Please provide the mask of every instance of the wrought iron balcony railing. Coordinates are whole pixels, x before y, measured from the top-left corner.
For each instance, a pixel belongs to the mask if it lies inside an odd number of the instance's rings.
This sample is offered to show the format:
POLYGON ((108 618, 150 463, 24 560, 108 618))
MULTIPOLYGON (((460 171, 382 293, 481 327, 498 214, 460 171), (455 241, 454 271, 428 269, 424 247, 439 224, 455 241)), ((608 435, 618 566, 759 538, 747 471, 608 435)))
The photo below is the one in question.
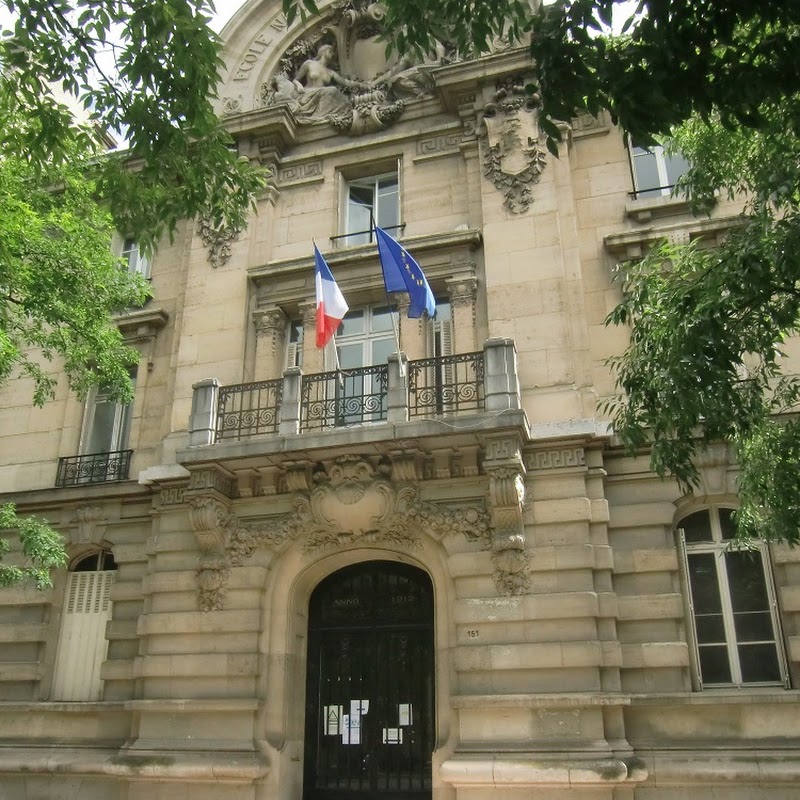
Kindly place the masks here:
POLYGON ((374 422, 385 421, 387 413, 388 369, 387 364, 302 376, 300 414, 300 432, 374 422))
POLYGON ((277 433, 283 385, 283 379, 277 379, 252 383, 221 387, 219 391, 216 426, 216 440, 231 439, 239 439, 260 434, 277 433))
POLYGON ((425 417, 481 411, 484 405, 484 352, 479 352, 412 361, 408 362, 408 417, 425 417))
POLYGON ((63 487, 124 481, 128 480, 132 450, 122 450, 118 451, 96 453, 60 458, 59 461, 56 482, 56 487, 63 487))
POLYGON ((289 435, 380 422, 399 423, 425 418, 520 409, 520 396, 516 355, 513 340, 491 338, 480 352, 407 362, 403 354, 393 354, 384 365, 306 375, 297 367, 287 369, 282 379, 221 387, 214 378, 195 383, 189 430, 190 447, 230 439, 242 439, 261 434, 289 435))

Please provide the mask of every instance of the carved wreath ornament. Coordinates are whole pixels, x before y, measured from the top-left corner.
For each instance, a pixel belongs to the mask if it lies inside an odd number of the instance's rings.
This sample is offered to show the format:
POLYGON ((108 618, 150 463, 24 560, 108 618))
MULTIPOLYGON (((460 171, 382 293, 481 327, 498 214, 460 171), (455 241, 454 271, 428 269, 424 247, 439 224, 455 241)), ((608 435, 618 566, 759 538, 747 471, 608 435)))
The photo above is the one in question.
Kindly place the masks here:
MULTIPOLYGON (((419 500, 417 486, 409 481, 394 482, 389 478, 390 465, 382 463, 376 467, 367 459, 357 456, 346 456, 337 460, 329 469, 316 471, 309 482, 303 469, 288 478, 293 488, 306 483, 305 488, 293 492, 293 511, 254 523, 244 523, 219 500, 208 496, 193 497, 190 501, 193 526, 202 552, 197 574, 200 606, 203 610, 221 609, 224 605, 229 569, 243 564, 258 547, 279 551, 296 541, 305 555, 356 546, 387 546, 412 552, 422 547, 421 534, 422 530, 437 540, 449 535, 460 535, 489 549, 494 545, 490 516, 480 505, 454 508, 419 500)), ((506 586, 519 586, 519 580, 510 575, 507 581, 501 576, 495 578, 502 592, 506 586)), ((498 563, 495 567, 502 572, 506 562, 498 563)), ((520 567, 516 563, 512 567, 516 574, 520 567)))
POLYGON ((492 101, 483 108, 481 135, 485 144, 483 161, 485 174, 504 196, 504 204, 513 214, 525 213, 532 201, 531 186, 537 184, 545 164, 545 151, 539 146, 538 95, 529 95, 520 79, 512 78, 498 86, 492 101))

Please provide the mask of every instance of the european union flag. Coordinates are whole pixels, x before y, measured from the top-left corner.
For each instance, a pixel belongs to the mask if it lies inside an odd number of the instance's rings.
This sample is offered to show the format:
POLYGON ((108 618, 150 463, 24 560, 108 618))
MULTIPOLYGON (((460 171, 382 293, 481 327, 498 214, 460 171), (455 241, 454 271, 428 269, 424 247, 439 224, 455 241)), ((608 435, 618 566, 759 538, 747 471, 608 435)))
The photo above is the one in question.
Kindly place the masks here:
POLYGON ((435 313, 435 299, 422 269, 412 256, 393 238, 382 229, 376 226, 375 230, 384 280, 387 292, 408 292, 410 299, 409 318, 420 318, 425 311, 432 318, 435 313))

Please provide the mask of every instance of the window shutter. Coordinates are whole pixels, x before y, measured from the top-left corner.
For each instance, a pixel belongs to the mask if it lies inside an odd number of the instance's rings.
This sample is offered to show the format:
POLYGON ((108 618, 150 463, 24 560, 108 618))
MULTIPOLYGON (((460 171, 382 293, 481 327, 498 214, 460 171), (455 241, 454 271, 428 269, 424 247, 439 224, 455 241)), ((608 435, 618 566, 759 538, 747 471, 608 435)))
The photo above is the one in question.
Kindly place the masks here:
POLYGON ((56 661, 52 695, 54 700, 81 701, 100 700, 102 693, 101 667, 107 653, 106 625, 111 617, 110 589, 116 574, 114 570, 109 571, 79 572, 70 573, 66 594, 56 661))
POLYGON ((689 568, 684 529, 678 528, 676 537, 679 559, 681 567, 681 579, 683 586, 683 592, 686 599, 688 610, 686 616, 690 641, 689 645, 693 654, 691 661, 695 683, 697 690, 702 690, 703 686, 700 668, 700 660, 694 606, 689 578, 689 568))
POLYGON ((298 343, 287 343, 284 369, 300 366, 298 360, 300 351, 299 348, 298 343))

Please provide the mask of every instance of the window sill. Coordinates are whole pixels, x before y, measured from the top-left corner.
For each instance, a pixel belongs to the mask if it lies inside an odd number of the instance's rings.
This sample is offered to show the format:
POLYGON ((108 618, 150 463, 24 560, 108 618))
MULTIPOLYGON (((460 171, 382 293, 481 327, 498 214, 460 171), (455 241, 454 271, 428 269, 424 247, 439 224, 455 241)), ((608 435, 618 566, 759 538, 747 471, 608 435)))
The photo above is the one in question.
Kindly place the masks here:
POLYGON ((694 706, 727 704, 734 705, 800 703, 800 690, 786 689, 779 685, 773 686, 760 686, 737 688, 730 687, 714 688, 707 688, 697 692, 671 693, 631 694, 631 705, 647 706, 677 705, 694 706))
POLYGON ((690 214, 690 204, 687 198, 671 196, 659 196, 655 197, 641 198, 630 200, 626 203, 625 210, 626 216, 636 222, 646 223, 658 218, 690 214))

